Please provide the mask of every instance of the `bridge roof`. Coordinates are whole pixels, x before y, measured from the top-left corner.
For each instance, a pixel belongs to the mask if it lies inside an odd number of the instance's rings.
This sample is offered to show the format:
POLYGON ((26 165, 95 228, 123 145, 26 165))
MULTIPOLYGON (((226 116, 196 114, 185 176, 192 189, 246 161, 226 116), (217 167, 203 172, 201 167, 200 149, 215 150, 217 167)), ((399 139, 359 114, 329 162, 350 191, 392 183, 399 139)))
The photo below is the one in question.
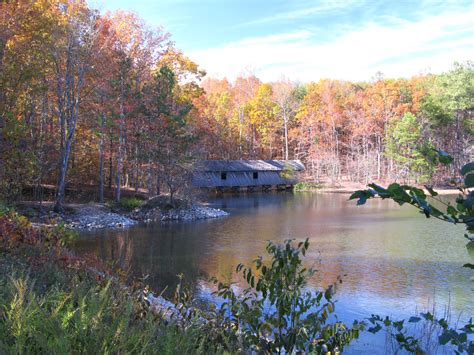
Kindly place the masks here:
POLYGON ((281 171, 292 167, 296 171, 302 171, 306 169, 300 160, 204 160, 197 163, 196 167, 198 171, 216 172, 229 171, 237 172, 254 171, 281 171))

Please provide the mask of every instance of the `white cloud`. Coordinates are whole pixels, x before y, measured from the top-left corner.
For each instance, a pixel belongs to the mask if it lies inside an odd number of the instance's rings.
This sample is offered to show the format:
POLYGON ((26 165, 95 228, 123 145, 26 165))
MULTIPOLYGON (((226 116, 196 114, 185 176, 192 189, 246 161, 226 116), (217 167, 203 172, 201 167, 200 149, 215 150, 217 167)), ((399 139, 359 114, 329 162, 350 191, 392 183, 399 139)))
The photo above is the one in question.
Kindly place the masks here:
POLYGON ((305 82, 325 77, 348 80, 369 80, 377 71, 381 71, 388 77, 405 77, 427 71, 438 72, 449 69, 454 61, 474 60, 474 7, 462 12, 454 12, 426 17, 414 22, 402 20, 385 24, 367 23, 357 30, 349 31, 330 41, 321 43, 313 32, 306 30, 245 39, 218 47, 191 52, 189 56, 208 72, 209 76, 234 78, 245 68, 255 68, 255 74, 266 81, 275 80, 282 75, 305 82))
POLYGON ((318 14, 344 10, 356 4, 362 4, 362 0, 326 0, 318 2, 319 4, 310 6, 306 6, 293 10, 282 12, 272 15, 255 20, 251 21, 242 24, 240 25, 262 24, 274 22, 290 21, 307 17, 318 14))

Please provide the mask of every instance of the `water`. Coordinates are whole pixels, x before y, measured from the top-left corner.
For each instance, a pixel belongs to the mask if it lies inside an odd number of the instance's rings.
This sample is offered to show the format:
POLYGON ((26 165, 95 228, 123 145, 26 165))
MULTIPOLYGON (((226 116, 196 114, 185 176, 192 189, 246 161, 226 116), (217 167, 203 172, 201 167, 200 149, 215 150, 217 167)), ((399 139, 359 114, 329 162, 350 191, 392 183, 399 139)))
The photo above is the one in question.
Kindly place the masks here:
MULTIPOLYGON (((452 315, 465 320, 474 315, 472 271, 462 267, 463 263, 474 262, 467 249, 463 226, 455 226, 436 220, 428 220, 411 206, 401 207, 390 201, 373 200, 362 206, 357 206, 343 194, 283 193, 236 195, 210 199, 208 205, 230 211, 230 216, 220 219, 194 222, 142 225, 125 230, 109 230, 84 234, 76 242, 75 249, 81 253, 92 253, 107 261, 114 261, 137 277, 148 275, 147 283, 157 292, 166 288, 165 295, 175 288, 178 274, 182 274, 198 296, 210 299, 213 286, 206 280, 212 275, 223 281, 241 281, 233 274, 237 263, 249 264, 257 255, 264 255, 267 240, 279 242, 289 238, 303 239, 310 238, 310 249, 305 262, 321 271, 309 284, 314 288, 330 284, 343 275, 343 282, 336 292, 336 311, 341 320, 363 319, 373 313, 402 319, 434 307, 440 317, 448 305, 452 315)), ((366 342, 372 343, 372 351, 380 350, 383 342, 381 336, 371 339, 366 336, 350 349, 354 352, 370 350, 366 342)))

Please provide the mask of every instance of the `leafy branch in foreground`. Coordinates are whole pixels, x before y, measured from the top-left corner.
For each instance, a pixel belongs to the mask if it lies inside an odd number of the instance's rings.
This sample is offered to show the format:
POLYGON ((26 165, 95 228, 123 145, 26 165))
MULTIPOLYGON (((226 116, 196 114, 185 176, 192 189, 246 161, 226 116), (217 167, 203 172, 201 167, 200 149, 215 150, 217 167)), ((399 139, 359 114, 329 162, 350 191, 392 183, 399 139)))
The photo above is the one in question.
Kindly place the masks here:
MULTIPOLYGON (((425 186, 429 196, 423 190, 417 187, 395 183, 390 184, 387 188, 385 188, 373 183, 368 185, 369 189, 356 191, 350 196, 350 200, 357 199, 357 205, 364 205, 368 199, 374 198, 391 199, 400 205, 409 204, 415 207, 428 218, 433 217, 443 221, 456 224, 461 223, 466 225, 466 232, 465 236, 470 242, 468 246, 474 243, 474 210, 474 192, 472 189, 474 186, 474 162, 470 162, 462 167, 460 171, 463 178, 463 184, 458 187, 460 193, 455 201, 455 205, 444 201, 438 197, 438 193, 430 186, 425 186), (432 198, 433 203, 428 200, 428 196, 432 198), (442 206, 438 208, 435 204, 442 206)), ((448 165, 452 161, 446 153, 438 151, 440 161, 448 165)), ((474 269, 474 264, 468 263, 463 266, 474 269)))
MULTIPOLYGON (((415 207, 428 218, 432 216, 443 221, 455 224, 462 223, 466 225, 466 232, 465 236, 469 241, 467 248, 472 247, 474 240, 473 234, 474 230, 474 191, 470 190, 474 187, 474 162, 470 162, 461 168, 460 173, 463 178, 463 184, 458 187, 460 193, 456 199, 456 206, 437 198, 438 194, 431 186, 425 186, 431 199, 443 207, 438 208, 428 201, 427 196, 423 190, 413 186, 394 183, 385 188, 373 183, 368 185, 369 189, 356 191, 350 196, 350 200, 357 199, 357 205, 364 205, 368 199, 374 198, 391 199, 400 205, 409 204, 415 207)), ((456 354, 466 353, 470 354, 474 353, 474 341, 468 338, 474 334, 474 326, 472 318, 462 327, 458 329, 450 327, 446 318, 436 319, 431 313, 427 312, 410 318, 407 323, 415 324, 423 319, 439 329, 438 343, 443 346, 451 345, 456 354)), ((405 320, 395 321, 387 317, 383 318, 377 315, 373 315, 367 320, 373 325, 366 330, 374 334, 385 328, 399 345, 401 349, 414 353, 423 354, 419 339, 410 335, 405 324, 405 320)), ((451 164, 453 158, 443 151, 437 151, 439 162, 446 164, 451 164)), ((463 266, 474 269, 474 264, 468 263, 463 266)))
POLYGON ((303 267, 302 259, 309 247, 309 240, 294 245, 290 239, 280 246, 269 242, 266 249, 271 258, 267 264, 261 256, 254 260, 252 268, 239 264, 236 271, 241 273, 248 286, 241 294, 237 295, 231 284, 223 284, 214 279, 218 287, 216 294, 225 300, 220 312, 227 315, 232 328, 242 335, 245 346, 258 352, 273 353, 282 353, 305 352, 324 353, 341 350, 352 340, 358 337, 365 324, 355 321, 351 329, 341 322, 328 323, 330 315, 334 312, 335 304, 332 299, 337 283, 322 291, 312 292, 306 289, 307 283, 316 270, 303 267))
MULTIPOLYGON (((471 354, 474 352, 474 341, 469 341, 468 337, 474 333, 474 326, 472 318, 462 327, 458 329, 449 327, 448 320, 444 318, 436 319, 431 312, 422 313, 418 316, 413 316, 408 319, 407 323, 414 324, 424 321, 429 322, 439 329, 438 342, 440 346, 452 345, 453 349, 456 354, 466 353, 471 354)), ((382 318, 380 315, 372 315, 368 320, 372 326, 366 330, 374 334, 385 328, 390 336, 392 336, 401 348, 415 354, 424 354, 425 352, 421 346, 420 340, 409 334, 404 320, 395 321, 389 317, 382 318)))

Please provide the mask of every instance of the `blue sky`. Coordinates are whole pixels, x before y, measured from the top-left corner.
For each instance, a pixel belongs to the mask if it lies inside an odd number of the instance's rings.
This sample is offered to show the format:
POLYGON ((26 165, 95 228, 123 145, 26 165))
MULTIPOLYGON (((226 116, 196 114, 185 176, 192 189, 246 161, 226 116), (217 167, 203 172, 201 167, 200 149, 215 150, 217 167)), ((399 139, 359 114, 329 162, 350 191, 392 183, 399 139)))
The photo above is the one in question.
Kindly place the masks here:
POLYGON ((305 82, 325 78, 349 80, 370 80, 377 72, 381 72, 387 77, 404 77, 427 72, 439 72, 449 69, 454 61, 474 60, 474 1, 389 0, 219 0, 138 0, 134 2, 123 0, 89 0, 91 5, 103 11, 121 9, 135 12, 151 26, 162 26, 171 34, 176 46, 208 72, 209 76, 234 78, 239 74, 252 72, 264 80, 269 81, 285 76, 291 79, 305 82))

